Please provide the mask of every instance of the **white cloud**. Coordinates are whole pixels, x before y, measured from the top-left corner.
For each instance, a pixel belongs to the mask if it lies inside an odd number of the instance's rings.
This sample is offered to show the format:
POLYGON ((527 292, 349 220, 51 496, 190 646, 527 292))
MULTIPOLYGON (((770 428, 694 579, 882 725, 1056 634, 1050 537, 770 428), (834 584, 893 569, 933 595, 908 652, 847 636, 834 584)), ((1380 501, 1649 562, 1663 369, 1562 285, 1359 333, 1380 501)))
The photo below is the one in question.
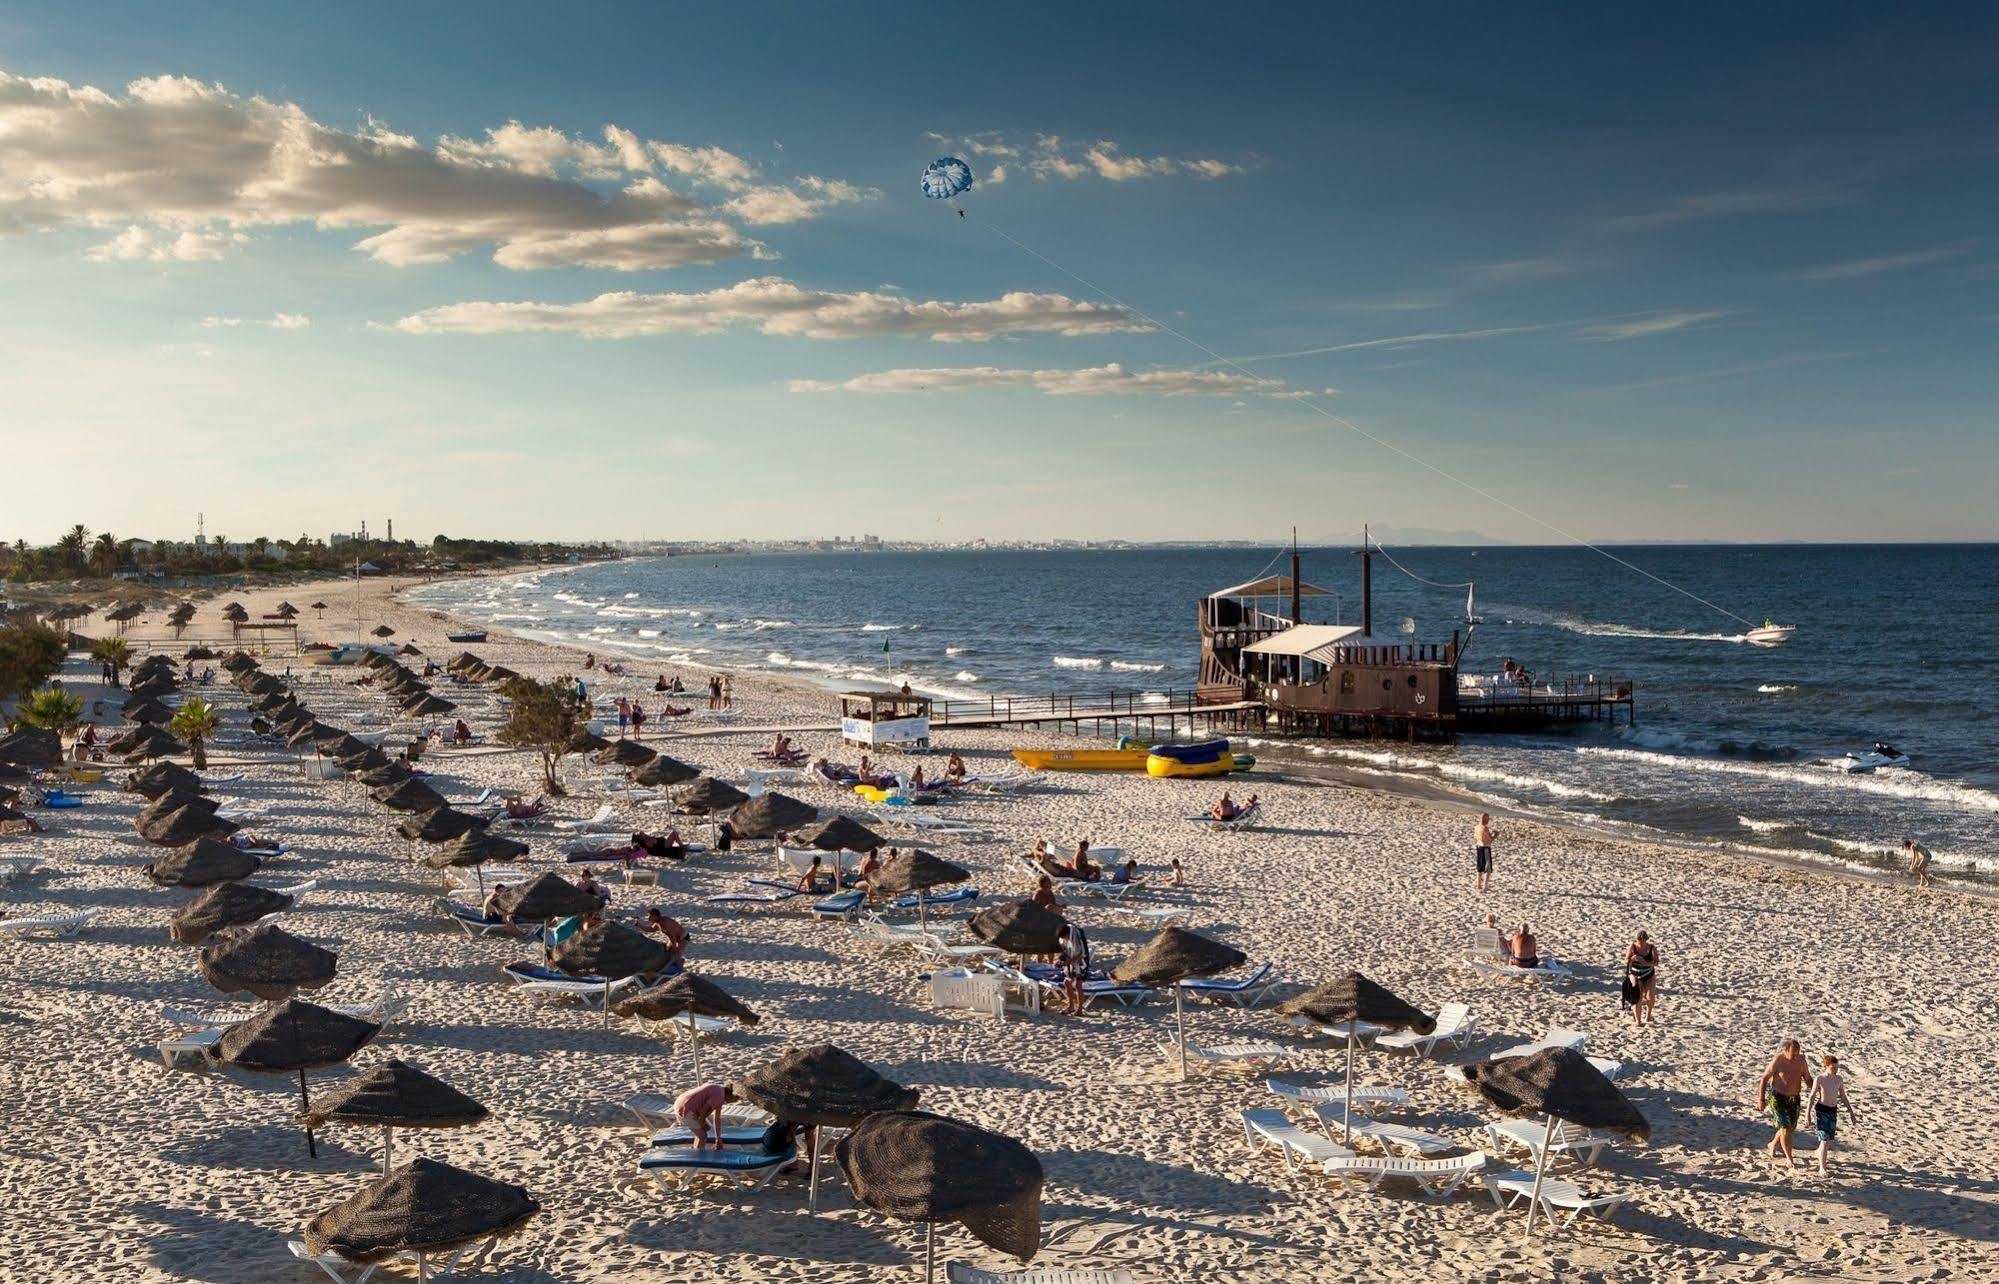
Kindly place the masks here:
POLYGON ((727 149, 648 140, 615 126, 604 127, 600 141, 512 120, 475 138, 445 135, 431 148, 370 118, 354 132, 323 126, 299 107, 172 75, 134 80, 120 93, 0 72, 0 236, 82 225, 123 230, 87 254, 100 262, 214 259, 260 226, 308 224, 324 229, 367 229, 356 248, 390 265, 432 262, 490 246, 495 260, 511 267, 599 266, 663 268, 761 252, 759 244, 733 228, 717 232, 719 213, 660 177, 737 194, 758 188, 789 193, 783 222, 811 217, 826 206, 874 196, 837 179, 806 178, 784 186, 759 182, 754 165, 727 149))
POLYGON ((980 183, 1002 184, 1013 170, 1024 169, 1041 179, 1075 180, 1093 176, 1114 182, 1180 176, 1212 179, 1247 172, 1243 165, 1212 158, 1177 158, 1163 155, 1150 157, 1126 154, 1118 142, 1104 139, 1080 146, 1053 134, 1036 135, 1030 143, 1011 140, 995 130, 955 138, 934 132, 927 136, 942 147, 968 156, 999 158, 989 165, 973 165, 980 183))
POLYGON ((1312 394, 1284 392, 1282 381, 1196 368, 1156 368, 1135 372, 1115 363, 1081 369, 1007 369, 987 366, 952 368, 905 368, 864 374, 842 381, 793 380, 788 387, 795 393, 847 392, 872 394, 953 391, 980 388, 1028 388, 1052 396, 1153 395, 1162 396, 1206 395, 1239 397, 1244 395, 1301 396, 1312 394))
POLYGON ((798 179, 792 187, 761 186, 749 188, 723 206, 725 211, 745 223, 755 225, 784 224, 812 218, 829 205, 856 203, 879 198, 878 189, 863 189, 843 180, 827 180, 812 175, 798 179))
POLYGON ((1820 281, 1854 279, 1935 263, 1955 257, 1965 252, 1965 246, 1952 246, 1863 259, 1852 260, 1820 267, 1801 273, 1805 279, 1820 281))
POLYGON ((1606 225, 1613 228, 1652 228, 1699 220, 1754 214, 1786 212, 1814 208, 1836 203, 1842 196, 1836 190, 1820 187, 1804 188, 1756 189, 1703 193, 1681 197, 1658 208, 1608 219, 1606 225))
POLYGON ((221 259, 229 248, 249 239, 240 233, 185 230, 175 235, 165 230, 155 232, 133 224, 112 239, 86 251, 85 258, 100 262, 123 261, 203 261, 221 259))
POLYGON ((840 293, 806 289, 780 277, 765 277, 702 293, 606 293, 578 303, 471 301, 431 308, 399 319, 393 326, 407 333, 565 333, 594 338, 624 338, 666 334, 711 333, 739 326, 774 335, 821 339, 891 336, 928 338, 937 341, 979 341, 1003 335, 1038 333, 1071 336, 1145 331, 1151 327, 1124 308, 1071 299, 1063 295, 1013 292, 994 300, 963 302, 913 300, 883 291, 840 293))
POLYGON ((200 324, 206 328, 235 328, 247 326, 261 326, 282 330, 295 330, 307 328, 311 325, 311 318, 302 314, 278 312, 268 319, 260 319, 229 316, 210 316, 203 318, 200 324))
POLYGON ((1655 336, 1694 327, 1730 315, 1724 310, 1664 312, 1632 320, 1586 326, 1580 332, 1580 337, 1592 341, 1618 341, 1655 336))

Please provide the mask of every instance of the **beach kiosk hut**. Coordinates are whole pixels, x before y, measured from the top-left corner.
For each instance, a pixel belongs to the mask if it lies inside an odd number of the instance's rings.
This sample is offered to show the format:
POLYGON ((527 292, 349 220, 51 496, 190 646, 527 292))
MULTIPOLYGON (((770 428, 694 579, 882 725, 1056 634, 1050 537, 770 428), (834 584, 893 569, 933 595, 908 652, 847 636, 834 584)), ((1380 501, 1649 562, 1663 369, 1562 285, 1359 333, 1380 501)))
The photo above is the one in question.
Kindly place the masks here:
POLYGON ((842 709, 841 732, 844 743, 872 749, 929 749, 931 701, 927 696, 887 691, 847 693, 840 696, 842 709))

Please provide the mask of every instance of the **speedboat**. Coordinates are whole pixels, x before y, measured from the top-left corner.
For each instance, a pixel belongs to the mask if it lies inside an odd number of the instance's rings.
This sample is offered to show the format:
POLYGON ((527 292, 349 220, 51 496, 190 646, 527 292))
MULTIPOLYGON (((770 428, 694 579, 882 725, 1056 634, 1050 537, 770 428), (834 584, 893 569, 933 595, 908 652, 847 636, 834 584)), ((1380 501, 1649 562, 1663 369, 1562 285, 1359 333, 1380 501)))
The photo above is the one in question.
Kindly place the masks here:
POLYGON ((1778 646, 1790 640, 1796 630, 1796 625, 1780 625, 1766 619, 1764 625, 1748 630, 1745 636, 1746 641, 1753 645, 1768 647, 1778 646))
POLYGON ((1849 753, 1827 763, 1834 769, 1850 773, 1866 773, 1882 768, 1895 768, 1908 767, 1911 761, 1908 755, 1890 744, 1876 742, 1870 751, 1859 753, 1849 753))
POLYGON ((477 628, 467 628, 446 633, 447 641, 454 643, 481 643, 487 641, 488 635, 486 630, 477 628))

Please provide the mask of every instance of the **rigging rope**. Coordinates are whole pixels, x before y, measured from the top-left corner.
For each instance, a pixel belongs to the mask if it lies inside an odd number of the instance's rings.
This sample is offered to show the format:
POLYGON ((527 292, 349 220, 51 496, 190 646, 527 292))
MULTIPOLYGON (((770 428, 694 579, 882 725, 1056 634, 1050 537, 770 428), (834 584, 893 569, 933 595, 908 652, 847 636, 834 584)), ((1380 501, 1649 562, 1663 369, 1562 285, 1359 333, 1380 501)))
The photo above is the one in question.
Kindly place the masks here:
MULTIPOLYGON (((1529 512, 1475 484, 1421 458, 1319 404, 1314 394, 1289 399, 1372 443, 1512 513, 1714 611, 1754 629, 1756 623, 1529 512)), ((1015 247, 1105 299, 1210 357, 1214 362, 1253 380, 1262 378, 1235 361, 1219 353, 1185 333, 1144 312, 1022 242, 988 221, 982 225, 1015 247)))

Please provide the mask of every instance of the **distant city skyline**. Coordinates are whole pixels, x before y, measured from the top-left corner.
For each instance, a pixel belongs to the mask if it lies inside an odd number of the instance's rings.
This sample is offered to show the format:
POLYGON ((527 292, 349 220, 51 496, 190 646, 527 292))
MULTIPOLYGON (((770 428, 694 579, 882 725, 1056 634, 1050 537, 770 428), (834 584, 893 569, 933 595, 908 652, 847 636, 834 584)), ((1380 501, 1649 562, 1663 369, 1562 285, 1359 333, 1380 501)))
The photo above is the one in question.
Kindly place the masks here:
POLYGON ((474 28, 446 11, 413 11, 389 35, 372 14, 219 4, 181 13, 123 3, 0 16, 0 446, 18 466, 74 472, 59 483, 10 487, 0 539, 48 542, 77 522, 122 536, 181 539, 197 509, 232 539, 324 537, 392 512, 410 537, 720 541, 874 532, 890 542, 1256 540, 1378 526, 1499 542, 1886 541, 1999 539, 1988 492, 1999 473, 1999 238, 1992 234, 1999 12, 1980 6, 1702 5, 1674 20, 1641 10, 1243 12, 1218 28, 1211 8, 950 10, 911 6, 581 10, 489 5, 474 28), (961 156, 978 180, 954 208, 916 190, 926 162, 961 156))

